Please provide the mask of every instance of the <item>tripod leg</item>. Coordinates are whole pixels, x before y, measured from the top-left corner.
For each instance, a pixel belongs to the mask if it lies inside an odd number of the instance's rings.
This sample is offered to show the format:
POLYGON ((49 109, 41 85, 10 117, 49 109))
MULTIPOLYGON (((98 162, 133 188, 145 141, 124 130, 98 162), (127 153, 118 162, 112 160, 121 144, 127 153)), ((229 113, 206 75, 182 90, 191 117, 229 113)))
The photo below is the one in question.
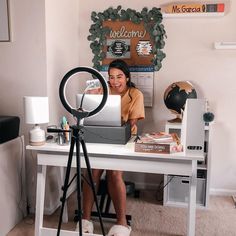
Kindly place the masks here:
POLYGON ((81 172, 80 155, 80 145, 78 137, 76 140, 76 160, 77 176, 77 196, 78 212, 77 214, 79 223, 79 235, 82 236, 82 214, 81 197, 81 172))
POLYGON ((89 179, 90 185, 91 186, 94 198, 94 199, 96 206, 99 218, 101 228, 103 236, 105 236, 105 232, 102 220, 101 213, 98 203, 97 197, 94 184, 92 175, 91 168, 88 155, 87 152, 87 150, 84 140, 80 140, 82 147, 83 151, 86 164, 87 168, 88 175, 89 179))
POLYGON ((60 234, 62 219, 64 207, 66 199, 66 198, 68 187, 69 180, 71 167, 73 157, 73 153, 75 140, 72 134, 71 143, 69 154, 67 165, 66 173, 65 178, 63 189, 63 195, 61 200, 62 202, 60 216, 58 225, 57 236, 61 235, 60 234))

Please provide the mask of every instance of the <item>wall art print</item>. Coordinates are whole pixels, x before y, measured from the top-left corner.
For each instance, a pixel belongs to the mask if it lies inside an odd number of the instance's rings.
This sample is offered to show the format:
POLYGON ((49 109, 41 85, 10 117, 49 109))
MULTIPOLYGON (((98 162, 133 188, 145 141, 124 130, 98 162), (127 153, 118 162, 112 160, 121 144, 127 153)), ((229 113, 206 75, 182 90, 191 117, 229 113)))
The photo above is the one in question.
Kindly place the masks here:
POLYGON ((6 42, 10 41, 10 33, 9 16, 9 9, 8 0, 0 0, 0 42, 6 42))

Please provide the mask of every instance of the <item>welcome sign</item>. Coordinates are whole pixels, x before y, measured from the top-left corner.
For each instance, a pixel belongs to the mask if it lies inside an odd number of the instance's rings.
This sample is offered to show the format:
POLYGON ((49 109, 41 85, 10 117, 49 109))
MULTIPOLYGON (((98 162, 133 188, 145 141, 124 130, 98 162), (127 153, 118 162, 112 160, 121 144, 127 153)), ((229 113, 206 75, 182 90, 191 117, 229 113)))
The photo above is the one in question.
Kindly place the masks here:
POLYGON ((145 28, 143 22, 136 24, 130 21, 109 21, 103 21, 103 27, 109 27, 110 33, 106 37, 106 43, 104 46, 103 50, 106 54, 106 57, 102 60, 102 65, 108 65, 112 60, 120 58, 125 60, 129 65, 144 66, 149 66, 153 63, 151 61, 153 57, 152 50, 152 43, 149 34, 145 28))

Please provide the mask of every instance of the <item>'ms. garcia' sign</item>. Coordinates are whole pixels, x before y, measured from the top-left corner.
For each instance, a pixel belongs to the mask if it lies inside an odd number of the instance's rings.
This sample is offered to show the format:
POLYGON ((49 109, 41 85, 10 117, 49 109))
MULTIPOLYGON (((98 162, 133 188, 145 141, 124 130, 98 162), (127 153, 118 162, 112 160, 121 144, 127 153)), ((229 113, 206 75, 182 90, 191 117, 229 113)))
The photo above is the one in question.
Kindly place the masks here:
POLYGON ((197 3, 186 3, 184 4, 168 4, 162 7, 162 11, 166 13, 196 13, 213 12, 224 12, 224 3, 207 4, 197 3))

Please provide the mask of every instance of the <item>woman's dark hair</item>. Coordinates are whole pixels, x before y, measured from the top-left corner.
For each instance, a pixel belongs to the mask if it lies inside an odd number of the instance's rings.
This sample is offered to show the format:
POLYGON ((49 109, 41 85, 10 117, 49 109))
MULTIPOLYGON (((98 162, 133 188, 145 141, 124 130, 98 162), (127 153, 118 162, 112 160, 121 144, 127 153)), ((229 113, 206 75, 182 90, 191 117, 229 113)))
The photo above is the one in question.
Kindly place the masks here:
POLYGON ((131 81, 130 71, 128 66, 126 62, 120 59, 117 59, 113 61, 109 64, 108 73, 109 74, 111 68, 116 68, 121 70, 125 75, 128 80, 126 84, 129 87, 135 87, 135 84, 132 82, 131 81))

